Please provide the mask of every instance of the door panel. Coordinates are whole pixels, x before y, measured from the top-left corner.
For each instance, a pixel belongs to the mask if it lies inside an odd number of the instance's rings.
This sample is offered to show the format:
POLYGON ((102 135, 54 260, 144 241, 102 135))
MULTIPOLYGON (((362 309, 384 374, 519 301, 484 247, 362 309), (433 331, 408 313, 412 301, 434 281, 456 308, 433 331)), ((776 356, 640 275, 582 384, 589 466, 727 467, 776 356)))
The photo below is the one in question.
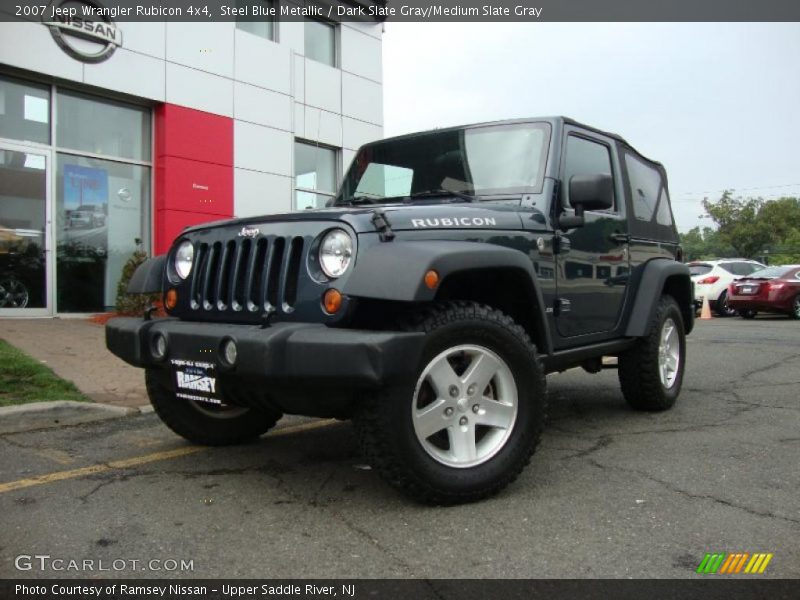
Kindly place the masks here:
POLYGON ((579 130, 568 128, 565 137, 561 172, 562 210, 567 214, 574 214, 568 199, 570 177, 577 175, 610 174, 615 180, 615 207, 606 211, 588 211, 584 213, 585 225, 563 233, 557 257, 557 279, 556 322, 559 335, 566 338, 582 335, 610 333, 617 327, 624 299, 629 273, 627 228, 623 190, 619 176, 618 162, 613 141, 579 130))
POLYGON ((0 316, 17 316, 47 314, 50 308, 48 282, 49 228, 48 224, 49 154, 0 144, 0 316))

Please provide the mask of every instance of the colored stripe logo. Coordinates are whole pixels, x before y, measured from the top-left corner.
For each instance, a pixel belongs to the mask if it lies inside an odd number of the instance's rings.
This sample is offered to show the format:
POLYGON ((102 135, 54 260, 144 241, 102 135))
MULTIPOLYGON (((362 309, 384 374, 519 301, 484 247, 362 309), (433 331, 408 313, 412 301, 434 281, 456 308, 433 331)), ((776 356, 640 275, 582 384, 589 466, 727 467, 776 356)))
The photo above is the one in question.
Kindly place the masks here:
POLYGON ((696 572, 700 574, 762 574, 773 557, 773 553, 755 553, 740 552, 736 553, 706 553, 696 572))

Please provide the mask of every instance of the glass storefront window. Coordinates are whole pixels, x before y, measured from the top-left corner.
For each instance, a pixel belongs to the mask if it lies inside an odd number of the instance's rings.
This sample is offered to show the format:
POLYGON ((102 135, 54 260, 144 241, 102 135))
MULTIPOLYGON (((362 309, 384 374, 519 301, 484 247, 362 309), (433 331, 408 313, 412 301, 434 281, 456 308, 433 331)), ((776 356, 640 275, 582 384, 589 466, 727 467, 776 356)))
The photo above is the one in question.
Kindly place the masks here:
POLYGON ((57 305, 59 312, 99 312, 115 306, 116 291, 124 265, 136 248, 136 239, 146 239, 146 233, 149 229, 150 183, 150 168, 136 165, 60 153, 57 155, 56 180, 56 235, 57 305))
POLYGON ((16 140, 46 144, 50 143, 50 88, 46 86, 33 84, 20 80, 0 77, 0 138, 6 138, 16 140))
POLYGON ((57 116, 56 139, 58 148, 135 160, 149 161, 151 154, 151 131, 150 110, 76 93, 60 91, 57 97, 57 116))
POLYGON ((324 22, 311 19, 306 19, 304 27, 304 49, 306 57, 330 66, 336 67, 336 59, 335 36, 336 30, 334 25, 324 22))
POLYGON ((336 188, 336 151, 332 149, 301 142, 295 142, 295 171, 296 209, 300 210, 325 206, 326 202, 334 196, 336 188))
POLYGON ((44 155, 5 149, 0 149, 0 309, 46 308, 46 287, 45 248, 47 183, 46 170, 46 160, 44 155))

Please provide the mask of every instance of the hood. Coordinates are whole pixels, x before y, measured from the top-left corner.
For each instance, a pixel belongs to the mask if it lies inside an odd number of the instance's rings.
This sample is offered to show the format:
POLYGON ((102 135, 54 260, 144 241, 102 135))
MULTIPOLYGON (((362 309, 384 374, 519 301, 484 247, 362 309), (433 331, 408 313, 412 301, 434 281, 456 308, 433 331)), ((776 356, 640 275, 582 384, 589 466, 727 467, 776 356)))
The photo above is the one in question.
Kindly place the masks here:
POLYGON ((211 222, 187 228, 185 233, 223 226, 239 227, 251 224, 264 223, 316 221, 338 221, 347 223, 358 233, 374 233, 378 231, 372 221, 376 211, 381 211, 394 231, 433 229, 483 229, 516 230, 523 229, 522 220, 519 214, 519 203, 498 202, 460 203, 370 205, 354 207, 346 206, 307 210, 298 212, 233 219, 211 222))

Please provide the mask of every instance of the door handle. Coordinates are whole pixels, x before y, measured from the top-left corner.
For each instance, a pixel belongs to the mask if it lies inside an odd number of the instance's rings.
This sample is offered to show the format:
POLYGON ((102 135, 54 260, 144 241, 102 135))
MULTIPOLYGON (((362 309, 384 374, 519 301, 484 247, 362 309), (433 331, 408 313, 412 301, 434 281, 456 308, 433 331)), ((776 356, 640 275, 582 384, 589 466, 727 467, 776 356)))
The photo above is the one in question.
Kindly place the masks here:
POLYGON ((618 244, 626 244, 630 242, 630 235, 626 233, 615 232, 609 236, 610 240, 618 244))

